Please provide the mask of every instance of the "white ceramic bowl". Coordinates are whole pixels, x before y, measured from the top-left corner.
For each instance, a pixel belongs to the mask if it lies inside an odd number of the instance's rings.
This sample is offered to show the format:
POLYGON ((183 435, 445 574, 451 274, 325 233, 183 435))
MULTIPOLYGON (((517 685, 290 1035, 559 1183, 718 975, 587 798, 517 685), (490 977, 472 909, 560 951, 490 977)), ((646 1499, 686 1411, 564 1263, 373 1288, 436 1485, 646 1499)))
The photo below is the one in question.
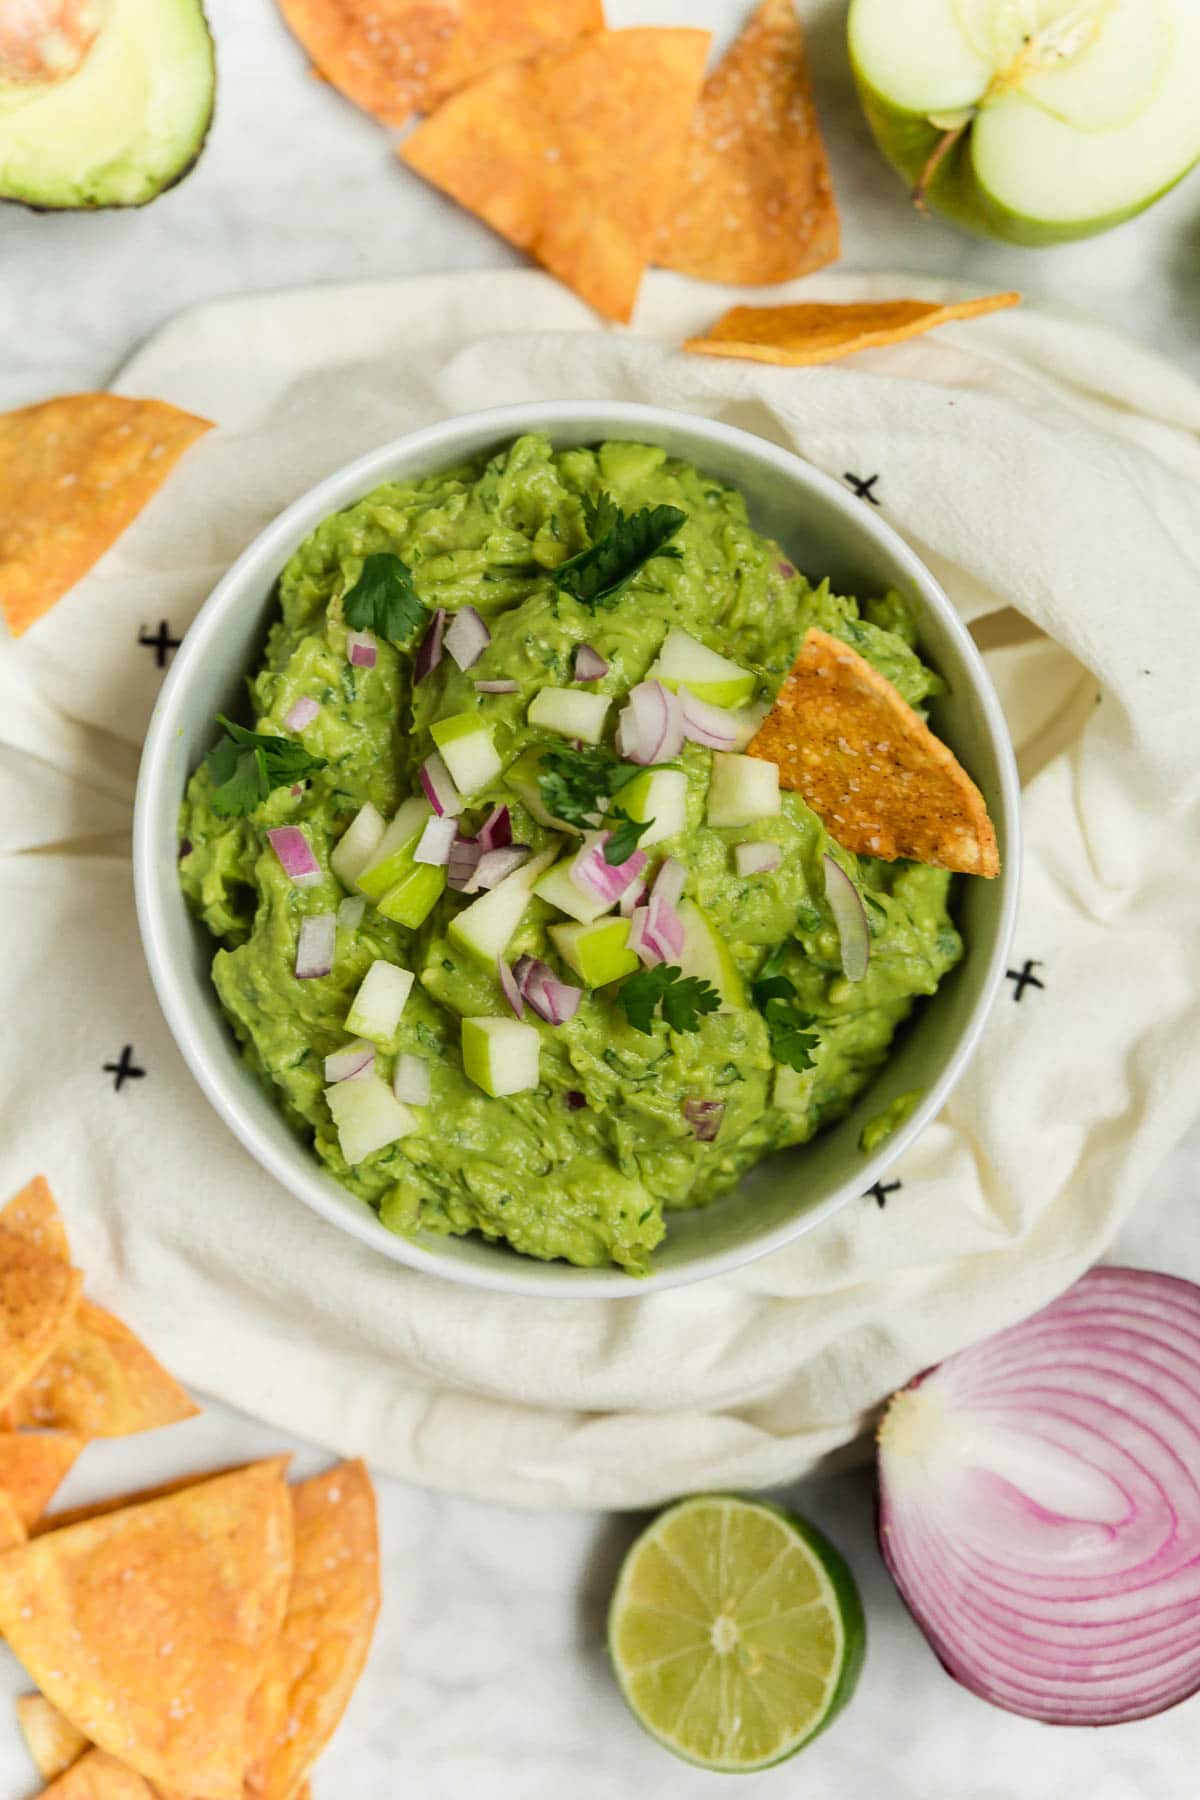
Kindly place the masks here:
POLYGON ((166 1019, 192 1071, 217 1112, 267 1172, 317 1213, 394 1260, 444 1278, 494 1290, 563 1297, 625 1297, 722 1274, 783 1246, 864 1194, 942 1106, 974 1047, 1005 967, 1016 903, 1019 865, 1018 781, 1004 718, 977 651, 936 581, 895 533, 863 502, 786 450, 724 424, 637 404, 553 404, 504 407, 434 425, 360 458, 298 499, 256 539, 221 580, 188 631, 163 687, 144 747, 134 827, 134 865, 138 910, 148 964, 166 1019), (950 692, 932 707, 933 722, 982 787, 997 828, 1004 871, 996 881, 966 880, 960 913, 968 950, 963 962, 904 1031, 885 1067, 844 1121, 809 1144, 761 1163, 735 1192, 707 1209, 672 1216, 649 1278, 534 1261, 476 1238, 398 1237, 324 1171, 243 1062, 210 983, 211 941, 186 908, 177 880, 177 817, 186 780, 213 742, 215 713, 237 709, 245 674, 255 666, 273 609, 276 578, 295 549, 322 520, 390 479, 418 477, 502 446, 536 428, 564 447, 616 437, 656 443, 744 492, 754 525, 779 541, 801 571, 861 596, 897 586, 916 606, 922 647, 948 680, 950 692), (869 1159, 857 1147, 861 1126, 894 1096, 919 1087, 925 1097, 905 1125, 869 1159))

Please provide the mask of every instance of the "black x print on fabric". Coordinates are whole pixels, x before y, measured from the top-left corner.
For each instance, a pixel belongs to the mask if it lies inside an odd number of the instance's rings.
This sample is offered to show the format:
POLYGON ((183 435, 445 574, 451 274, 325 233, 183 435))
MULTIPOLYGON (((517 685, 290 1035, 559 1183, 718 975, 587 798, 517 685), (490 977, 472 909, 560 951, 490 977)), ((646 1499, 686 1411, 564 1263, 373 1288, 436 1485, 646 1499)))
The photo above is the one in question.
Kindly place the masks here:
POLYGON ((114 1091, 119 1092, 127 1079, 144 1078, 146 1070, 135 1065, 133 1058, 133 1046, 128 1044, 122 1048, 118 1061, 104 1064, 103 1071, 114 1074, 114 1091))
POLYGON ((159 623, 157 633, 149 634, 145 626, 140 627, 137 641, 140 646, 154 649, 156 665, 160 670, 166 667, 169 653, 179 646, 182 640, 173 638, 168 622, 162 619, 159 623))
POLYGON ((879 1208, 883 1209, 886 1205, 888 1195, 900 1189, 903 1184, 898 1180, 888 1183, 879 1180, 861 1196, 867 1198, 874 1198, 879 1208))
POLYGON ((880 506, 881 502, 873 490, 880 477, 879 472, 867 478, 861 478, 851 472, 845 472, 843 478, 854 490, 856 496, 867 501, 874 506, 880 506))
POLYGON ((1038 959, 1027 959, 1020 970, 1010 969, 1006 971, 1006 978, 1014 983, 1013 1000, 1020 1003, 1027 987, 1032 987, 1044 991, 1046 984, 1032 972, 1043 965, 1038 959))

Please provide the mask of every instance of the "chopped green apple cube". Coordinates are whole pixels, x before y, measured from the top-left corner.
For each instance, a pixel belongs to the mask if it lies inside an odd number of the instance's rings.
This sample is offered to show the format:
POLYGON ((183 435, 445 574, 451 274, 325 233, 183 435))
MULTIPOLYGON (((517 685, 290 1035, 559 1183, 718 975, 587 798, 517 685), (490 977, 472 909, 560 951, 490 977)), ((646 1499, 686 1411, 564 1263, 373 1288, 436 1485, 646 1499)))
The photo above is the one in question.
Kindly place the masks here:
POLYGON ((493 889, 482 894, 449 922, 448 933, 451 940, 467 950, 480 961, 493 968, 498 957, 502 956, 521 922, 538 878, 554 860, 558 849, 554 846, 544 851, 505 878, 493 889))
POLYGON ((739 753, 714 752, 707 808, 707 822, 716 828, 747 825, 780 813, 779 769, 775 764, 739 753))
POLYGON ((376 903, 378 911, 384 916, 402 925, 415 930, 424 922, 447 888, 447 872, 444 867, 430 864, 414 864, 376 903))
POLYGON ((603 694, 584 692, 577 688, 543 687, 537 694, 529 707, 527 716, 529 724, 592 744, 601 742, 611 701, 603 694))
POLYGON ((354 886, 369 899, 377 900, 413 867, 413 852, 432 810, 424 798, 412 797, 403 804, 384 832, 373 854, 355 878, 354 886))
POLYGON ((681 770, 664 769, 648 771, 627 784, 620 792, 618 805, 636 822, 654 821, 639 840, 640 847, 648 848, 685 830, 687 823, 687 775, 681 770))
POLYGON ((536 1088, 539 1084, 539 1034, 535 1027, 510 1019, 495 1017, 469 1017, 462 1020, 462 1051, 464 1072, 484 1093, 497 1098, 536 1088))
POLYGON ((663 643, 657 660, 648 672, 647 679, 657 679, 674 692, 684 685, 699 699, 724 708, 740 707, 750 700, 757 684, 756 676, 703 644, 686 632, 672 627, 663 643))
POLYGON ((641 966, 638 956, 628 946, 629 920, 618 918, 594 922, 549 927, 549 934, 558 952, 589 988, 601 987, 636 971, 641 966))
POLYGON ((369 800, 363 805, 342 837, 332 851, 329 859, 332 870, 346 888, 353 888, 359 876, 376 855, 386 829, 384 818, 369 800))
POLYGON ((721 996, 721 1010, 734 1010, 745 1006, 746 998, 744 986, 729 947, 713 926, 707 915, 691 901, 685 899, 679 903, 678 912, 684 927, 684 949, 679 963, 685 975, 698 977, 709 982, 721 996))
POLYGON ((431 733, 460 795, 467 798, 480 791, 502 774, 503 764, 494 746, 492 729, 475 713, 462 713, 431 725, 431 733))
POLYGON ((414 983, 414 974, 382 959, 375 959, 359 987, 345 1022, 347 1032, 387 1048, 392 1046, 399 1021, 414 983))
POLYGON ((377 1074, 333 1084, 325 1089, 325 1097, 338 1132, 339 1143, 346 1162, 352 1166, 362 1162, 368 1156, 418 1129, 418 1122, 407 1106, 397 1100, 388 1084, 377 1074))
POLYGON ((558 863, 539 879, 534 890, 539 897, 581 923, 587 924, 612 911, 617 902, 601 899, 587 893, 571 878, 571 871, 574 855, 558 863))

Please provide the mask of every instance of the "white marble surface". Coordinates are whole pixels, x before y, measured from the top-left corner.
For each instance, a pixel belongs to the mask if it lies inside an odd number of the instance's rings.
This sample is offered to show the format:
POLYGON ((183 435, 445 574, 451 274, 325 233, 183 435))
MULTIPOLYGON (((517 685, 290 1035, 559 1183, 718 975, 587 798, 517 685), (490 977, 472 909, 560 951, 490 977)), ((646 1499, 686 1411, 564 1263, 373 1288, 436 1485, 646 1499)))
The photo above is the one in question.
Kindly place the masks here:
MULTIPOLYGON (((268 0, 208 0, 221 55, 222 88, 215 134, 196 174, 146 212, 57 219, 5 208, 0 221, 0 408, 103 381, 144 336, 182 307, 223 294, 513 261, 485 228, 442 202, 394 162, 388 136, 310 78, 268 0)), ((617 1561, 634 1522, 595 1515, 521 1515, 385 1482, 380 1483, 387 1605, 367 1675, 314 1786, 320 1800, 625 1800, 633 1794, 680 1800, 728 1791, 727 1785, 673 1763, 627 1719, 605 1668, 601 1619, 617 1561)), ((1057 1800, 1074 1791, 1094 1800, 1195 1800, 1198 1703, 1114 1733, 1053 1732, 993 1711, 956 1688, 932 1659, 891 1589, 872 1544, 870 1479, 863 1473, 809 1483, 787 1497, 827 1529, 848 1554, 863 1587, 872 1641, 855 1707, 799 1761, 743 1785, 738 1792, 815 1795, 822 1800, 1057 1800)), ((982 244, 914 216, 869 142, 850 97, 838 0, 810 0, 811 51, 845 224, 847 266, 913 269, 1026 291, 1101 314, 1197 371, 1200 366, 1200 176, 1147 216, 1098 241, 1049 253, 982 244)), ((63 1496, 67 1502, 280 1447, 280 1436, 220 1408, 153 1438, 91 1448, 63 1496)), ((1200 1277, 1200 1132, 1163 1169, 1125 1246, 1130 1259, 1200 1277)), ((741 0, 609 0, 613 23, 686 22, 732 31, 741 0)), ((0 1800, 18 1800, 36 1787, 13 1728, 0 1710, 0 1800)), ((5 1657, 0 1676, 13 1693, 23 1686, 17 1665, 5 1657)), ((302 1471, 319 1465, 319 1453, 298 1445, 302 1471)))

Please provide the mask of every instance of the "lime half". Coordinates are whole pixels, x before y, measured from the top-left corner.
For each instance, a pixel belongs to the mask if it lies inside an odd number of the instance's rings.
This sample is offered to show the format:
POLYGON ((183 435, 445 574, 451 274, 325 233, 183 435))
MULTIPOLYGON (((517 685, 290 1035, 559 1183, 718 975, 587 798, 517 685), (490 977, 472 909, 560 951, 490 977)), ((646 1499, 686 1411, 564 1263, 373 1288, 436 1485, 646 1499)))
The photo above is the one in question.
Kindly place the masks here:
POLYGON ((633 1544, 622 1567, 609 1613, 609 1648, 623 1696, 642 1725, 667 1748, 696 1765, 723 1772, 752 1772, 789 1757, 820 1731, 850 1698, 865 1652, 865 1620, 854 1578, 841 1556, 816 1530, 796 1517, 761 1503, 716 1494, 684 1500, 661 1514, 633 1544))

